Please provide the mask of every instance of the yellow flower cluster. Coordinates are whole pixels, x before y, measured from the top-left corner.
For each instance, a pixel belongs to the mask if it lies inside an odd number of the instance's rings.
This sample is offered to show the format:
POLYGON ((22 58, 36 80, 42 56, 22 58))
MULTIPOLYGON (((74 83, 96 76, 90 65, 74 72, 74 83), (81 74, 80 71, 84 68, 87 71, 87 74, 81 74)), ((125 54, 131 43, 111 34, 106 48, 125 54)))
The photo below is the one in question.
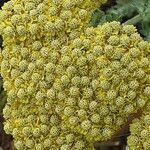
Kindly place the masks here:
MULTIPOLYGON (((0 76, 0 115, 2 115, 2 111, 6 103, 6 100, 7 100, 6 93, 5 91, 3 91, 3 81, 2 81, 2 77, 0 76)), ((1 51, 1 48, 0 48, 0 51, 1 51)), ((0 59, 1 59, 1 58, 0 59)), ((1 60, 0 60, 1 61, 1 60)), ((1 124, 0 124, 1 125, 1 124)))
MULTIPOLYGON (((150 65, 150 61, 148 58, 150 48, 148 42, 144 42, 133 26, 121 25, 117 22, 111 22, 93 29, 93 35, 87 36, 85 32, 78 40, 82 42, 80 48, 73 44, 73 47, 71 51, 67 51, 63 56, 66 54, 70 60, 68 64, 71 64, 72 59, 72 71, 66 69, 65 75, 61 76, 62 85, 66 86, 63 92, 58 93, 58 100, 62 101, 62 111, 59 112, 61 117, 69 129, 84 135, 88 141, 92 142, 110 139, 113 134, 125 123, 128 116, 144 106, 150 97, 150 85, 148 84, 149 78, 148 80, 150 65), (88 45, 84 46, 84 41, 88 41, 88 45), (64 80, 68 83, 67 85, 63 83, 64 80)), ((61 64, 63 63, 60 58, 61 64)))
MULTIPOLYGON (((149 150, 150 148, 150 139, 149 141, 150 137, 150 108, 149 106, 149 110, 144 111, 144 112, 140 119, 136 119, 132 121, 134 122, 130 125, 130 130, 131 134, 128 138, 128 144, 131 150, 133 149, 134 150, 140 150, 144 149, 145 150, 149 150)), ((150 106, 150 103, 147 104, 150 106)))
POLYGON ((150 96, 150 79, 149 75, 150 67, 150 58, 149 60, 150 47, 149 43, 144 41, 137 32, 135 27, 128 25, 122 25, 117 22, 106 23, 95 28, 88 26, 92 10, 106 1, 104 0, 12 0, 5 4, 0 12, 0 33, 3 37, 3 44, 4 48, 1 53, 2 57, 1 68, 1 72, 4 82, 4 88, 7 92, 7 104, 3 111, 6 122, 4 128, 7 133, 13 135, 16 148, 20 150, 92 150, 94 141, 100 141, 109 139, 125 122, 128 116, 132 113, 143 107, 147 102, 150 96))

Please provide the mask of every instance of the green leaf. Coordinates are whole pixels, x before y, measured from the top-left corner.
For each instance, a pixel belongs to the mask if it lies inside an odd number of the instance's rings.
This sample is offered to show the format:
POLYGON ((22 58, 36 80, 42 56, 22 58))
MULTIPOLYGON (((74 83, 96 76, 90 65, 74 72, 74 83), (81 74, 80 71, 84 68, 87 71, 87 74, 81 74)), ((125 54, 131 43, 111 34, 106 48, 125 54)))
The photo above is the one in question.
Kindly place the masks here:
POLYGON ((150 1, 148 1, 145 9, 143 13, 143 21, 148 22, 150 22, 150 1))
POLYGON ((134 8, 131 2, 131 0, 117 0, 117 4, 116 5, 111 7, 107 10, 106 11, 106 12, 99 10, 94 12, 93 16, 92 17, 92 25, 103 24, 105 22, 115 21, 119 21, 122 22, 123 17, 127 17, 125 16, 129 17, 132 16, 132 15, 136 8, 134 8))
POLYGON ((142 30, 140 32, 145 36, 145 40, 150 41, 150 22, 142 22, 142 30))
POLYGON ((131 0, 131 3, 133 7, 137 9, 137 11, 141 14, 144 12, 146 3, 147 0, 131 0))
POLYGON ((102 23, 104 23, 106 20, 105 13, 102 11, 98 9, 96 9, 93 13, 91 21, 91 25, 95 27, 101 22, 102 23))

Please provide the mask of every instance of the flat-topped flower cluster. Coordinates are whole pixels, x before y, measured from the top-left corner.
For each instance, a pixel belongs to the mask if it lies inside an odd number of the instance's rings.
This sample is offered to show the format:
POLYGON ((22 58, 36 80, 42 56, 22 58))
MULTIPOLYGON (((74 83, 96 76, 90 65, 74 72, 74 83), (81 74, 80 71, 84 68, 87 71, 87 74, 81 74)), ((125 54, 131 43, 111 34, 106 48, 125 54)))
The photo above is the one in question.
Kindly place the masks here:
MULTIPOLYGON (((0 13, 0 33, 3 37, 3 44, 4 48, 1 52, 2 59, 1 64, 1 72, 4 82, 3 86, 7 93, 7 103, 3 111, 5 121, 4 128, 7 134, 11 134, 14 138, 15 147, 19 150, 92 150, 94 141, 101 141, 110 139, 114 133, 120 129, 126 122, 129 115, 144 107, 149 100, 150 94, 150 44, 142 39, 133 25, 122 25, 118 22, 106 23, 95 28, 89 26, 92 12, 95 8, 107 1, 103 0, 12 0, 4 4, 0 13)), ((132 137, 128 139, 132 141, 132 137)), ((129 142, 132 147, 132 142, 129 142)))

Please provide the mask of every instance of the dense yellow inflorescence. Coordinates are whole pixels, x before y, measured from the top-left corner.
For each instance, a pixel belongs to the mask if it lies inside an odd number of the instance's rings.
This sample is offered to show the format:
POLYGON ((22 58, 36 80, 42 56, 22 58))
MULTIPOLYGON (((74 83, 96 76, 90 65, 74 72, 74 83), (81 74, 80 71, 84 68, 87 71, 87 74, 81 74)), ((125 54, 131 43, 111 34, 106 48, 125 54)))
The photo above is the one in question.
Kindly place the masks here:
POLYGON ((144 111, 144 112, 141 117, 142 118, 133 120, 133 122, 130 126, 130 130, 131 134, 128 138, 128 142, 127 140, 130 149, 137 150, 149 150, 150 148, 150 103, 149 103, 145 106, 147 107, 144 111))
MULTIPOLYGON (((7 97, 6 98, 6 93, 7 92, 3 91, 3 81, 1 75, 0 78, 0 115, 1 117, 2 113, 4 107, 6 103, 7 97)), ((0 49, 0 64, 2 60, 1 49, 0 47, 0 49)), ((0 125, 1 127, 1 122, 0 125)))
POLYGON ((25 150, 29 149, 34 150, 91 150, 95 141, 100 141, 110 139, 113 134, 125 123, 129 114, 135 112, 146 104, 150 96, 150 79, 149 75, 150 69, 150 61, 149 59, 150 47, 149 43, 144 41, 137 32, 136 28, 130 25, 122 25, 117 22, 106 23, 95 28, 88 26, 92 10, 106 1, 104 0, 89 0, 85 1, 81 0, 12 0, 4 5, 0 14, 0 33, 4 38, 2 54, 1 71, 4 81, 4 88, 7 92, 7 104, 3 111, 6 122, 4 128, 7 133, 13 135, 16 148, 19 150, 25 150))

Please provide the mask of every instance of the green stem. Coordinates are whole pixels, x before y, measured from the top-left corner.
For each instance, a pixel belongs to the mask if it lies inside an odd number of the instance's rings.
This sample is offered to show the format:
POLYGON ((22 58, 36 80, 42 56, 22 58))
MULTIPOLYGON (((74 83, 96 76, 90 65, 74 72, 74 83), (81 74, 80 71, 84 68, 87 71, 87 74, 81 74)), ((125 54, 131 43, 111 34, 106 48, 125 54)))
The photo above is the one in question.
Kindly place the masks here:
POLYGON ((142 16, 139 14, 137 15, 132 18, 128 20, 123 24, 127 25, 134 25, 141 21, 142 20, 142 16))

